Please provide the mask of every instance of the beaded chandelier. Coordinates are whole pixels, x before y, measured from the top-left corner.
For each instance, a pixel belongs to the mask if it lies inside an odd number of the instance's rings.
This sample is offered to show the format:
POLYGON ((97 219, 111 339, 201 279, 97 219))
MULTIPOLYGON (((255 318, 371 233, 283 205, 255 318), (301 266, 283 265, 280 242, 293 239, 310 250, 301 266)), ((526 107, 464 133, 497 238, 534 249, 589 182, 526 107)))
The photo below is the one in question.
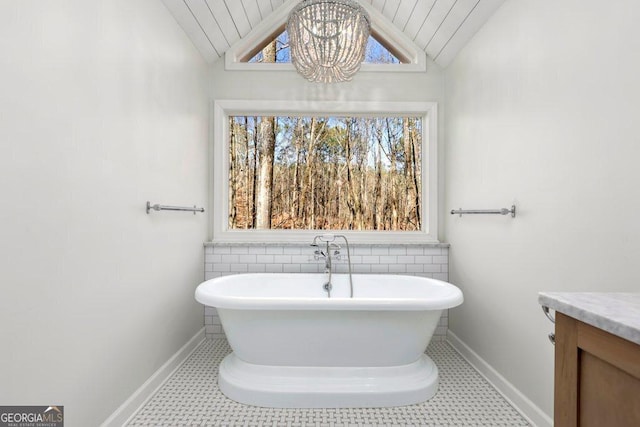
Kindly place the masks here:
POLYGON ((292 10, 287 23, 287 30, 289 37, 291 60, 299 73, 309 81, 326 83, 339 82, 351 80, 354 74, 358 71, 365 56, 365 51, 370 33, 370 19, 365 10, 356 2, 352 0, 304 0, 292 10))

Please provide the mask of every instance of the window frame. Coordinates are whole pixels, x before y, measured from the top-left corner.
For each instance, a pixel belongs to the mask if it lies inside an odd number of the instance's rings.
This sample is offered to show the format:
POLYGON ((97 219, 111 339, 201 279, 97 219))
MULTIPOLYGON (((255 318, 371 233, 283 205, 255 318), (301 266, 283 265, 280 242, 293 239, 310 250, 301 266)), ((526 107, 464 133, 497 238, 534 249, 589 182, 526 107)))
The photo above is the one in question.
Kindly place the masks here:
POLYGON ((318 234, 333 233, 346 235, 352 243, 438 243, 438 172, 437 165, 438 133, 437 102, 303 101, 275 100, 214 100, 212 106, 212 129, 210 145, 212 172, 210 178, 211 187, 210 206, 213 242, 307 242, 318 234), (413 116, 422 118, 422 205, 423 231, 295 230, 261 230, 253 229, 231 230, 228 225, 229 203, 229 116, 246 116, 398 116, 413 116))

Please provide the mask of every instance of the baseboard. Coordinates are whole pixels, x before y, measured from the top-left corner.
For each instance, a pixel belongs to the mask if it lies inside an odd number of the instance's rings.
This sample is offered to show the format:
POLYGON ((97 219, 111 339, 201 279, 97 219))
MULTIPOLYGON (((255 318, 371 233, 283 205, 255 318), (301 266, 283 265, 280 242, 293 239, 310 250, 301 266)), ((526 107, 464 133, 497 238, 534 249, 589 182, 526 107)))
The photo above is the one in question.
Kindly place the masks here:
POLYGON ((119 427, 124 425, 133 417, 140 407, 144 405, 166 381, 184 362, 205 338, 204 326, 181 348, 129 397, 114 413, 101 424, 101 427, 119 427))
POLYGON ((543 427, 553 427, 553 420, 513 385, 452 332, 448 330, 447 335, 447 342, 468 362, 515 408, 523 415, 532 426, 543 427))

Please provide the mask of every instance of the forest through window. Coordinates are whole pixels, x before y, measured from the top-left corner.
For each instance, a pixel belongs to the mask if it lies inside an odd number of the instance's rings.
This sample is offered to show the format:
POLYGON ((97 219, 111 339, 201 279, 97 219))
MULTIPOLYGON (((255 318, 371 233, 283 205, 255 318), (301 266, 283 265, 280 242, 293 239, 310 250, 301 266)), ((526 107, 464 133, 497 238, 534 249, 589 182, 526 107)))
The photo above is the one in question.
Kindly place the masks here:
POLYGON ((229 201, 228 224, 230 230, 255 229, 401 231, 419 231, 423 229, 422 170, 422 118, 386 116, 371 117, 261 116, 247 116, 231 115, 229 119, 229 201))

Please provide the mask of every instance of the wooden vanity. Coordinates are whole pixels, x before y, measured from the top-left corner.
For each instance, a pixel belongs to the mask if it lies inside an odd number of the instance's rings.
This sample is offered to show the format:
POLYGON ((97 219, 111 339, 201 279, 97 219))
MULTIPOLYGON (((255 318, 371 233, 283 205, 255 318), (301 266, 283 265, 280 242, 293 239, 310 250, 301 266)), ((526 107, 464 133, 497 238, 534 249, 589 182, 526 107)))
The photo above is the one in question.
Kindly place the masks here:
POLYGON ((554 427, 596 427, 640 426, 640 293, 572 293, 546 292, 539 295, 540 304, 556 311, 555 320, 555 366, 554 427))

